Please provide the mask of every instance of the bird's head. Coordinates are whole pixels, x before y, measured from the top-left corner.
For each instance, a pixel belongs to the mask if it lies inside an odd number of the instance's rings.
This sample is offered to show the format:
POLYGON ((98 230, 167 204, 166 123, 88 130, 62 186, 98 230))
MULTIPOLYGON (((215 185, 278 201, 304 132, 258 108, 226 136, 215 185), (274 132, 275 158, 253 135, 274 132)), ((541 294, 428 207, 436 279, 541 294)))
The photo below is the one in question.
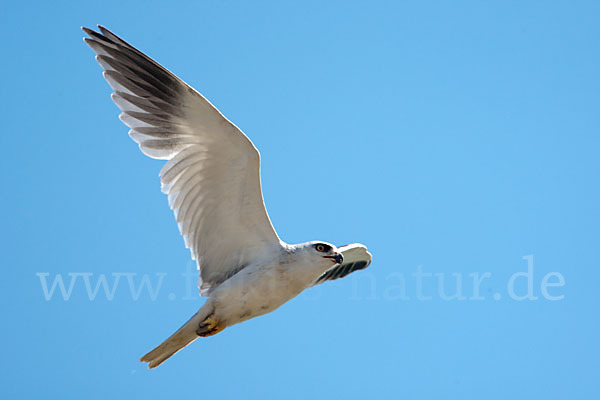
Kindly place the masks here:
POLYGON ((302 252, 308 256, 314 259, 316 263, 320 264, 326 262, 332 265, 337 264, 341 264, 343 261, 343 255, 338 251, 337 247, 331 244, 324 242, 316 241, 301 244, 302 252))

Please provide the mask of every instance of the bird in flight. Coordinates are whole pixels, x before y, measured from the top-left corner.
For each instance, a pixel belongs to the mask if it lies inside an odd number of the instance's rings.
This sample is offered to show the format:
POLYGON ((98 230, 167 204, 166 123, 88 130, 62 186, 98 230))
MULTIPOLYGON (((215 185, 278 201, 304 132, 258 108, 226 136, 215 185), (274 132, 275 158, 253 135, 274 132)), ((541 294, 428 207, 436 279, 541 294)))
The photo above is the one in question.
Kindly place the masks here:
POLYGON ((338 247, 320 240, 291 245, 281 241, 274 229, 265 208, 261 189, 259 152, 247 136, 199 93, 172 73, 104 27, 98 26, 98 31, 82 28, 88 36, 84 40, 97 55, 96 59, 104 70, 103 75, 113 91, 111 98, 122 111, 119 117, 130 129, 129 134, 144 154, 155 159, 168 160, 160 171, 161 189, 168 197, 169 206, 173 210, 181 233, 200 272, 198 285, 201 295, 209 297, 201 308, 178 330, 157 347, 139 360, 148 363, 149 368, 154 368, 199 337, 211 336, 230 326, 273 311, 311 286, 344 277, 371 264, 371 255, 363 244, 352 244, 338 247))

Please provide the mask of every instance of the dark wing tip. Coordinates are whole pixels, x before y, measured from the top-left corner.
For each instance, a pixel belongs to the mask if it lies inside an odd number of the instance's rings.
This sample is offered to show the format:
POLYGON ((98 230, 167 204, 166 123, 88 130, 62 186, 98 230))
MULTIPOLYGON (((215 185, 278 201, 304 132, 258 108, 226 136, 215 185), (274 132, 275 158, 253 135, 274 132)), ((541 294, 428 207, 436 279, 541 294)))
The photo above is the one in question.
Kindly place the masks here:
POLYGON ((82 39, 87 42, 90 38, 95 37, 93 36, 95 32, 92 30, 86 27, 82 26, 81 29, 89 36, 82 39))
POLYGON ((337 265, 323 273, 315 282, 314 285, 319 284, 325 281, 338 279, 343 278, 355 271, 362 270, 366 268, 370 265, 370 261, 364 260, 357 260, 337 265))
POLYGON ((98 24, 97 27, 102 34, 106 35, 107 33, 111 35, 115 35, 111 31, 102 25, 98 24))

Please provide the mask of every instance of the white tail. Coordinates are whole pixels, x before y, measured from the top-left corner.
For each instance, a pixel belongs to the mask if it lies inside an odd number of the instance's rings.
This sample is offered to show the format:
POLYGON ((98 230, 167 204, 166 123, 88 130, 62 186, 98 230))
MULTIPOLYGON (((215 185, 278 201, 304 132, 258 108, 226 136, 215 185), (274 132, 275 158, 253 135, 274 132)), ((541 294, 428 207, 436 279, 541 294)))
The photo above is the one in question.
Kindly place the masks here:
POLYGON ((142 362, 148 362, 149 369, 155 368, 183 348, 195 340, 199 337, 196 332, 201 322, 207 317, 207 312, 203 306, 199 311, 190 318, 186 323, 167 339, 157 347, 145 355, 139 360, 142 362))

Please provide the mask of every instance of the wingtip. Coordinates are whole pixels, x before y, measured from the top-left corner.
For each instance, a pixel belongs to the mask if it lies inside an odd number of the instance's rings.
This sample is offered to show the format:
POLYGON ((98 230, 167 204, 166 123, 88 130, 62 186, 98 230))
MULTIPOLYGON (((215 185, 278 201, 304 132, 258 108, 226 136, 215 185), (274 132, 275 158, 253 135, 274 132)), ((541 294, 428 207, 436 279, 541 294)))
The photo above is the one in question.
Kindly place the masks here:
POLYGON ((88 28, 84 26, 81 26, 81 29, 87 34, 92 37, 96 36, 100 36, 100 37, 109 35, 114 35, 111 31, 102 25, 98 24, 97 26, 98 32, 92 29, 88 28))
POLYGON ((91 29, 84 26, 81 26, 82 32, 83 30, 86 34, 91 35, 94 31, 91 29))
POLYGON ((110 35, 114 35, 109 29, 102 25, 98 24, 97 26, 99 30, 103 35, 107 36, 107 34, 110 35))
POLYGON ((89 46, 92 50, 96 52, 95 48, 94 50, 94 45, 96 42, 92 39, 88 37, 84 37, 83 40, 85 44, 89 46))

